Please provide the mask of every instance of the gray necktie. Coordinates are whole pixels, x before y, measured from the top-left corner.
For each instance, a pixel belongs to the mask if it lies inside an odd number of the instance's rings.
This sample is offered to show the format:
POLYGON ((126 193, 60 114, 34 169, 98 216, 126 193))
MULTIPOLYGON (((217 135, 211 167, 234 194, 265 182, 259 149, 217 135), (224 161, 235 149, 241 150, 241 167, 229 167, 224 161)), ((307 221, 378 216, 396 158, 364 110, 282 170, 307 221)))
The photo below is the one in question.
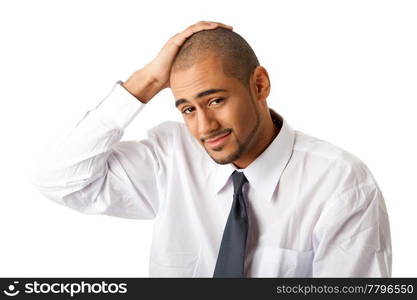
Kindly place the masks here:
POLYGON ((234 171, 232 175, 234 190, 233 201, 231 210, 224 231, 219 252, 213 277, 244 277, 244 270, 245 252, 248 229, 248 217, 246 207, 246 205, 242 191, 244 183, 248 182, 243 172, 234 171))

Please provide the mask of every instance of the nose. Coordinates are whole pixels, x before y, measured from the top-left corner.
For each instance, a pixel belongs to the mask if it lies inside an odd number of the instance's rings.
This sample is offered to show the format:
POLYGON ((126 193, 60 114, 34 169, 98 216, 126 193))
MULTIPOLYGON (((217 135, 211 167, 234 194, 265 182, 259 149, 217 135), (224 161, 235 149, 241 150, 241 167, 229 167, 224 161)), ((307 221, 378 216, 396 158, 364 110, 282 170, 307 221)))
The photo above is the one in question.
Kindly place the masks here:
POLYGON ((212 111, 206 111, 202 110, 197 114, 198 120, 198 130, 200 138, 206 138, 211 134, 216 131, 220 129, 220 125, 212 111))

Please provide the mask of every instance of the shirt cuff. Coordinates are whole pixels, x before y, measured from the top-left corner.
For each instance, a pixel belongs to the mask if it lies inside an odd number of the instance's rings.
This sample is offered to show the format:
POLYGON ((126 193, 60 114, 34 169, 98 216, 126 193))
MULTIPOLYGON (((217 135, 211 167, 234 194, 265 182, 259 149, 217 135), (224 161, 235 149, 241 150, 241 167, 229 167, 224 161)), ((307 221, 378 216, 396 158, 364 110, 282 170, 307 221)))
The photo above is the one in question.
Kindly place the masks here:
POLYGON ((140 111, 144 108, 146 104, 141 102, 131 94, 121 85, 123 82, 119 80, 114 86, 113 89, 105 99, 98 104, 96 110, 101 120, 106 124, 108 124, 112 127, 116 127, 122 129, 128 126, 140 111))

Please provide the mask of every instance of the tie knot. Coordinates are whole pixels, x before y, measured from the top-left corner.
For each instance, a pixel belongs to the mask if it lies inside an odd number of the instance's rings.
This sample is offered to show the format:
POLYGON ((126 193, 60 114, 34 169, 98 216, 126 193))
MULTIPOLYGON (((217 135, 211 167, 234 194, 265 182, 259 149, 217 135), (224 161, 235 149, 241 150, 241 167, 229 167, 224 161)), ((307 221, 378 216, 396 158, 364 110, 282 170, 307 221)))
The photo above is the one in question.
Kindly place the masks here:
POLYGON ((232 177, 234 188, 234 194, 238 194, 242 193, 242 188, 244 184, 244 183, 248 182, 243 172, 234 171, 232 175, 232 177))

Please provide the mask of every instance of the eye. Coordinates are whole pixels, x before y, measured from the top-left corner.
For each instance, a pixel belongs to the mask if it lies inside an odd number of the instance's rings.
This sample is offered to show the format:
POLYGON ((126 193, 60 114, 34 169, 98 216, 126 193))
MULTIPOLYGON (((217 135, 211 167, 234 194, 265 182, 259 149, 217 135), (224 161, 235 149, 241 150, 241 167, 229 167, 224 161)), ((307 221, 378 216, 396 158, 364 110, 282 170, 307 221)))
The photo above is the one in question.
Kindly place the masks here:
POLYGON ((189 107, 185 108, 183 111, 182 109, 182 114, 190 114, 192 112, 193 108, 192 107, 189 107))
POLYGON ((226 99, 222 98, 217 98, 213 100, 208 104, 210 105, 215 104, 215 105, 220 103, 224 101, 226 99))

